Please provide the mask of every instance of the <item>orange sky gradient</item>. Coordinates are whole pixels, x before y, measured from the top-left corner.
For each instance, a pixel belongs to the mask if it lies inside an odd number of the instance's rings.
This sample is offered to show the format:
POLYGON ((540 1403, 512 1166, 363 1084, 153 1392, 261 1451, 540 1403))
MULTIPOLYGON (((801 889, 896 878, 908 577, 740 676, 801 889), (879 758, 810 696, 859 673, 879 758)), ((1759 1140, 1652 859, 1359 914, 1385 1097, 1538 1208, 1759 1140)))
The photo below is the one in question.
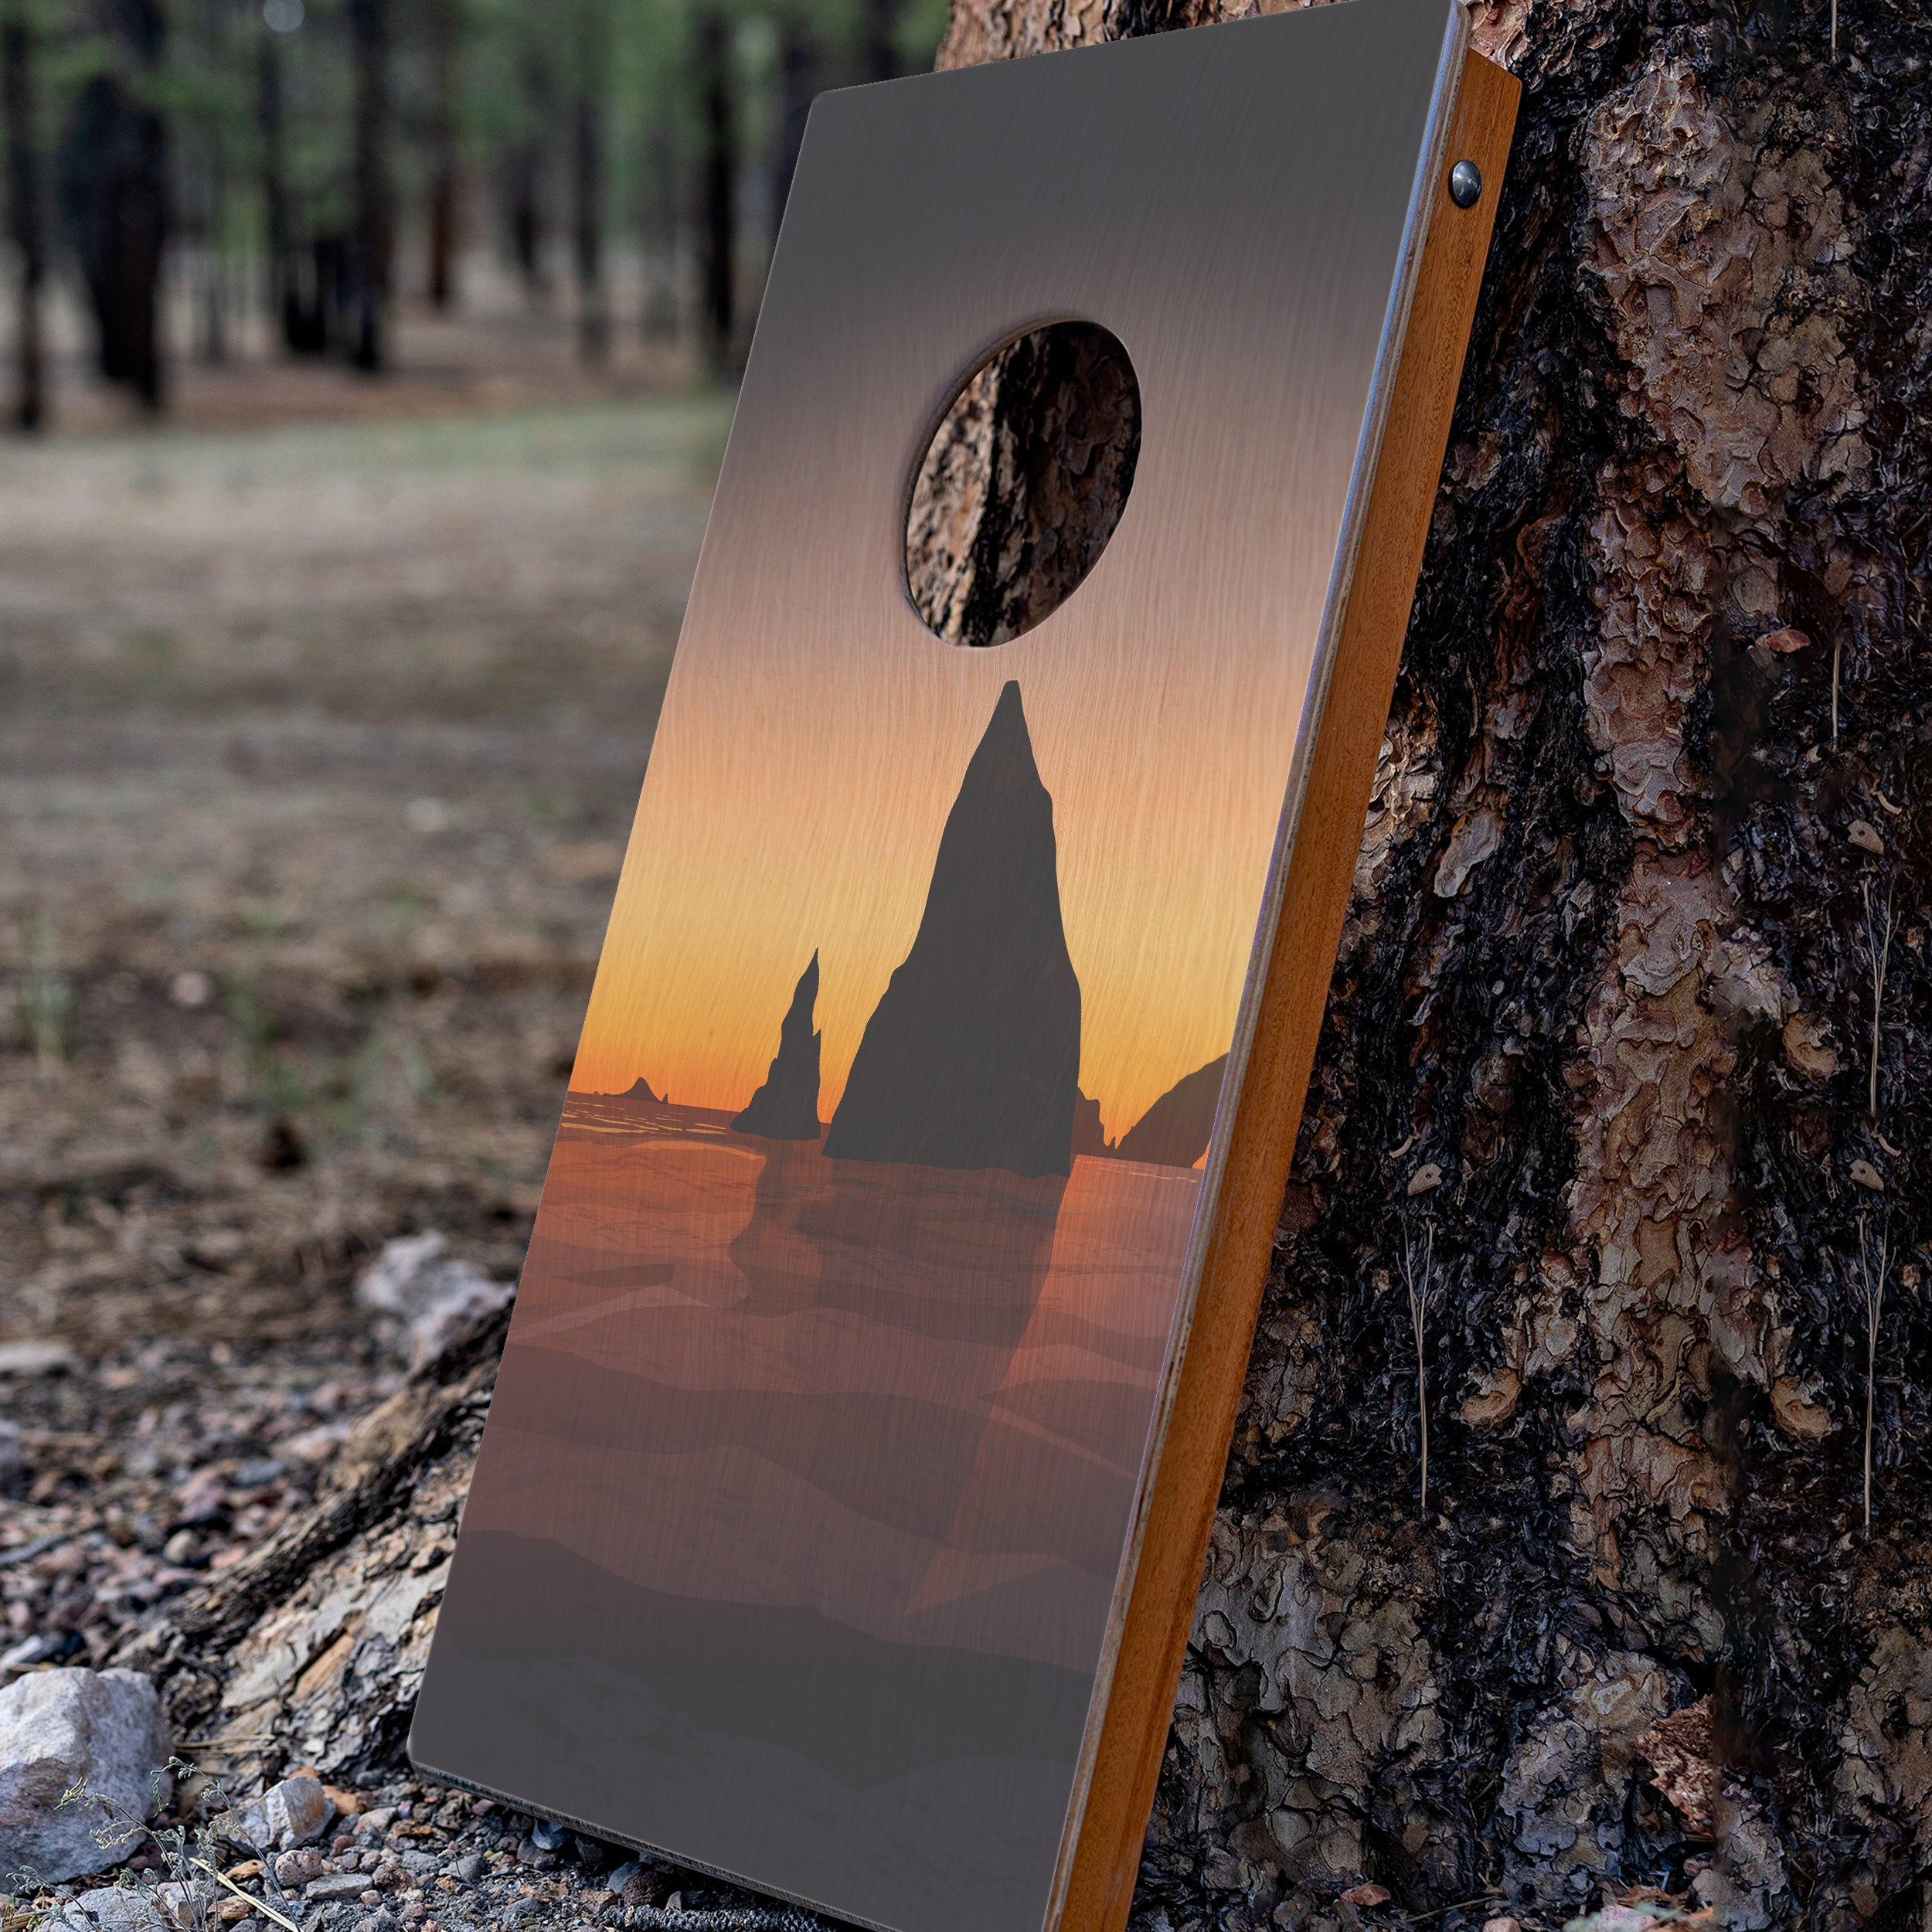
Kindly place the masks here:
MULTIPOLYGON (((1177 1080, 1228 1050, 1285 796, 1364 423, 1406 195, 1355 182, 1335 196, 1301 196, 1203 162, 1217 194, 1210 218, 1168 222, 1157 273, 1142 253, 1145 212, 1171 191, 1158 149, 1124 145, 1117 166, 1060 188, 1060 244, 1030 255, 1012 223, 933 223, 900 201, 900 182, 954 151, 961 181, 930 192, 975 204, 991 158, 971 131, 977 81, 957 90, 960 128, 944 134, 906 97, 821 96, 812 138, 836 138, 838 117, 870 114, 866 169, 804 171, 788 206, 571 1083, 577 1091, 621 1091, 640 1077, 679 1103, 739 1110, 765 1077, 796 980, 815 949, 821 954, 821 1120, 832 1117, 869 1015, 915 937, 945 818, 1004 682, 1018 680, 1041 776, 1053 799, 1063 923, 1083 995, 1082 1084, 1117 1137, 1177 1080), (943 645, 920 623, 903 586, 905 502, 930 429, 981 358, 1017 331, 1070 315, 1103 324, 1126 346, 1141 389, 1142 443, 1131 495, 1110 545, 1068 602, 1026 636, 988 651, 943 645), (1275 238, 1232 276, 1223 226, 1275 238)), ((1356 104, 1350 137, 1401 182, 1427 109, 1427 69, 1356 104)))

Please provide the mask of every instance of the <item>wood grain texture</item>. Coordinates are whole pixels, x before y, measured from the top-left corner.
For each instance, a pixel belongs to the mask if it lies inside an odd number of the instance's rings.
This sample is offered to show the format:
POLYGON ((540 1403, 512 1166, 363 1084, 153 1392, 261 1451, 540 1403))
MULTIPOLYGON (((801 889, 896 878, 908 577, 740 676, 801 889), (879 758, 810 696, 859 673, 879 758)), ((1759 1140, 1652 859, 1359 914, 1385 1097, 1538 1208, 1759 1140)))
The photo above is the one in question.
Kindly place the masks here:
POLYGON ((1515 124, 1520 84, 1502 69, 1472 53, 1464 68, 1350 592, 1281 902, 1279 918, 1174 1409, 1147 1502, 1145 1535, 1123 1627, 1095 1762, 1056 1924, 1073 1932, 1117 1932, 1126 1923, 1259 1308, 1373 779, 1515 124), (1475 208, 1459 209, 1447 195, 1447 167, 1464 156, 1477 161, 1487 185, 1475 208))

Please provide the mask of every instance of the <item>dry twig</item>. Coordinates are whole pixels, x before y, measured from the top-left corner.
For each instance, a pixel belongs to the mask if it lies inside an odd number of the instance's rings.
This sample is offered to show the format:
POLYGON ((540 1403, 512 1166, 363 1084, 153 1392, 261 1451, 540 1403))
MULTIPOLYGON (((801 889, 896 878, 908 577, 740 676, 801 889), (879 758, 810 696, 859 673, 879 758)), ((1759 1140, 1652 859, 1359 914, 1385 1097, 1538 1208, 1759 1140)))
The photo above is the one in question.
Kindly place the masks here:
POLYGON ((1867 1328, 1867 1384, 1866 1397, 1863 1460, 1863 1522, 1868 1532, 1872 1522, 1872 1489, 1876 1346, 1883 1314, 1886 1279, 1889 1263, 1889 1228, 1881 1231, 1875 1269, 1869 1248, 1866 1216, 1858 1217, 1860 1241, 1859 1289, 1866 1309, 1867 1328))
POLYGON ((1426 1373, 1426 1322, 1440 1289, 1433 1260, 1433 1223, 1426 1223, 1423 1252, 1418 1278, 1413 1228, 1405 1230, 1403 1270, 1415 1348, 1420 1452, 1420 1505, 1426 1509, 1429 1466, 1429 1437, 1426 1373))
POLYGON ((1883 927, 1873 911, 1869 879, 1861 883, 1867 922, 1866 941, 1873 985, 1868 1103, 1869 1114, 1875 1123, 1879 1117, 1879 1064, 1881 1024, 1889 951, 1896 923, 1893 893, 1889 886, 1885 897, 1883 927))

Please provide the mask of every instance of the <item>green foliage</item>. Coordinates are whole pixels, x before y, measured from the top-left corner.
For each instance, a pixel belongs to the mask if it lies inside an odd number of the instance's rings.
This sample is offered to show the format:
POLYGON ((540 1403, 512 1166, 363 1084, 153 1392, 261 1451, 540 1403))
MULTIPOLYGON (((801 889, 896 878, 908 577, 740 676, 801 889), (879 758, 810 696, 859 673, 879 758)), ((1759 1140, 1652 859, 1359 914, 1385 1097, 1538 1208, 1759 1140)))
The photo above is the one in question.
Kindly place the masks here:
MULTIPOLYGON (((548 250, 560 257, 572 215, 572 152, 587 111, 602 130, 603 226, 614 243, 668 254, 686 245, 696 219, 702 134, 693 53, 700 14, 723 16, 730 30, 744 246, 755 254, 769 245, 784 168, 788 49, 795 94, 800 50, 816 88, 845 86, 864 78, 879 0, 389 0, 391 145, 398 230, 406 245, 426 232, 430 181, 444 129, 453 131, 464 179, 468 236, 509 250, 512 180, 523 181, 548 250)), ((148 60, 100 0, 0 0, 0 14, 29 26, 35 52, 34 147, 55 155, 83 87, 97 74, 114 71, 168 120, 174 236, 239 260, 258 257, 264 245, 270 96, 280 96, 280 155, 292 248, 345 232, 353 213, 355 95, 345 0, 157 0, 167 30, 158 60, 148 60)), ((944 22, 947 0, 886 0, 896 61, 903 72, 927 66, 944 22)))

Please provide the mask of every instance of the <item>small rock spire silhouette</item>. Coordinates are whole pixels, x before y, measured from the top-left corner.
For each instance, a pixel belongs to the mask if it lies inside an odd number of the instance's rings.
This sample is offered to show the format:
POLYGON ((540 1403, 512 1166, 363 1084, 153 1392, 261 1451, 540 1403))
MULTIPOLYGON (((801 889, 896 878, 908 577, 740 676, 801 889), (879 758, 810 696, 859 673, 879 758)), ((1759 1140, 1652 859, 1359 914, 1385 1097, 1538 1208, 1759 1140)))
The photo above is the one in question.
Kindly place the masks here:
POLYGON ((1080 1049, 1081 993, 1064 938, 1051 798, 1038 773, 1016 681, 1005 685, 946 821, 917 937, 869 1019, 825 1145, 828 1157, 962 1168, 1000 1168, 1025 1176, 1070 1174, 1080 1049))
POLYGON ((791 1005, 782 1022, 778 1053, 770 1064, 767 1077, 731 1125, 735 1131, 772 1139, 818 1141, 821 1128, 818 1115, 821 1036, 812 1029, 819 977, 818 954, 816 950, 796 985, 791 1005))

